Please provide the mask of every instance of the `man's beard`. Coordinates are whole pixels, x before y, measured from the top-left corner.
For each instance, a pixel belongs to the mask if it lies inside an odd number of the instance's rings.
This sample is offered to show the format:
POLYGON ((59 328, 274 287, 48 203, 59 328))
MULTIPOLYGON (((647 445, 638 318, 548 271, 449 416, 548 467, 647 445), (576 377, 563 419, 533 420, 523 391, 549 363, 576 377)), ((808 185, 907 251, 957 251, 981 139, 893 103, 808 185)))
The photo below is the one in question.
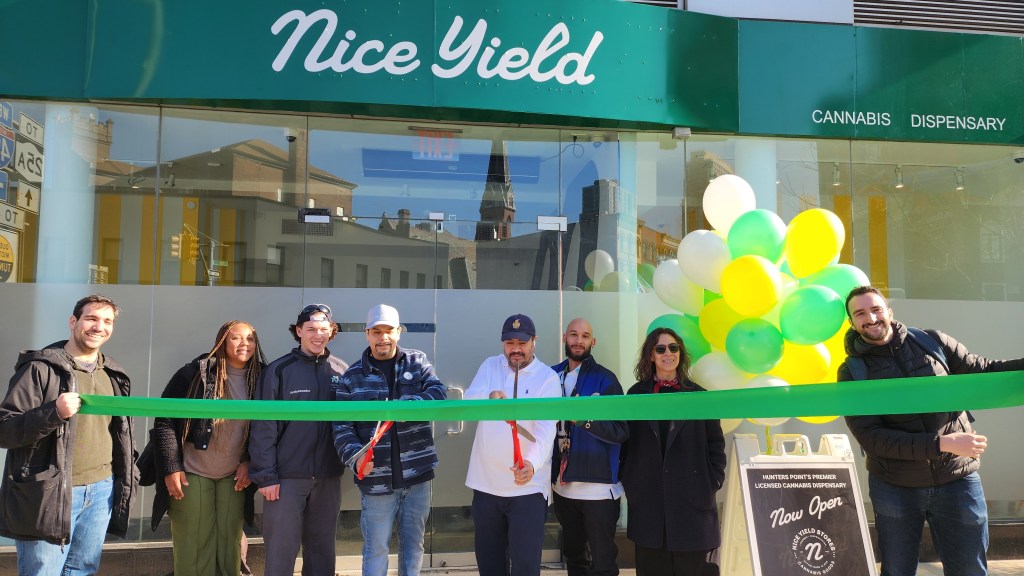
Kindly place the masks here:
POLYGON ((575 362, 581 362, 589 356, 591 352, 591 347, 586 347, 581 354, 574 354, 569 346, 566 342, 564 345, 564 350, 567 357, 568 358, 575 362))
POLYGON ((506 359, 510 367, 516 367, 517 362, 520 368, 524 368, 529 365, 532 361, 533 357, 531 355, 524 353, 521 355, 506 355, 506 359))

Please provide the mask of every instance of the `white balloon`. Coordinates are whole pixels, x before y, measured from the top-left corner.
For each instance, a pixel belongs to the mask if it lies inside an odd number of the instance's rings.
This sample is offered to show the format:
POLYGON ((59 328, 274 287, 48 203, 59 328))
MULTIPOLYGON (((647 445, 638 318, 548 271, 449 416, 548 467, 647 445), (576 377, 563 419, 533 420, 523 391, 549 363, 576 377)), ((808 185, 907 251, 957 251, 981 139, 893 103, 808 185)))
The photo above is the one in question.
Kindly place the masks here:
POLYGON ((743 420, 742 418, 737 418, 735 419, 721 419, 720 421, 723 433, 727 434, 734 431, 742 424, 743 420))
POLYGON ((753 423, 765 426, 777 426, 786 422, 791 419, 787 417, 783 418, 756 418, 748 419, 753 423))
POLYGON ((754 193, 750 185, 742 178, 736 175, 726 174, 716 178, 708 184, 703 197, 703 210, 708 222, 716 229, 727 234, 734 221, 741 215, 756 208, 756 202, 754 193))
POLYGON ((663 303, 677 310, 694 317, 698 316, 704 305, 704 289, 687 278, 680 267, 678 261, 673 259, 663 261, 659 264, 653 275, 653 286, 656 294, 663 303))
POLYGON ((694 283, 715 293, 721 293, 721 279, 722 273, 731 260, 731 254, 724 238, 714 232, 706 230, 696 230, 689 233, 681 240, 678 250, 678 260, 679 266, 686 276, 694 283))
POLYGON ((608 292, 635 292, 632 280, 620 271, 612 271, 605 274, 599 284, 595 287, 595 291, 608 292))
POLYGON ((730 390, 744 387, 749 377, 745 372, 737 368, 725 352, 719 351, 713 351, 703 356, 694 363, 690 370, 690 376, 692 380, 707 390, 730 390))
POLYGON ((783 387, 791 385, 781 378, 767 374, 760 374, 751 379, 748 383, 748 388, 763 387, 783 387))
MULTIPOLYGON (((791 385, 781 378, 766 374, 761 374, 751 379, 748 383, 748 388, 761 387, 784 387, 791 385)), ((780 418, 754 418, 748 419, 753 423, 765 426, 776 426, 782 424, 791 419, 788 417, 782 417, 780 418)))
POLYGON ((604 276, 615 270, 614 262, 610 254, 603 250, 598 249, 593 251, 586 256, 584 263, 584 267, 587 274, 592 281, 595 287, 599 285, 604 276))

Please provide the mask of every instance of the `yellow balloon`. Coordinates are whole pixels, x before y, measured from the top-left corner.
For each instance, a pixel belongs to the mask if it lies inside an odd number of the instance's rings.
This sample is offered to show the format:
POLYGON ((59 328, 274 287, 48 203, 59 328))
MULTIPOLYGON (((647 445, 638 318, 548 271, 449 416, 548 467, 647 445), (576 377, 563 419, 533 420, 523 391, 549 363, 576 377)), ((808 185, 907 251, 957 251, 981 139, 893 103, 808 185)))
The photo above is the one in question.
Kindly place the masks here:
MULTIPOLYGON (((844 321, 842 326, 833 337, 823 343, 810 347, 797 347, 801 348, 813 348, 818 347, 817 353, 812 356, 820 359, 822 346, 829 359, 828 365, 825 370, 825 375, 820 379, 808 382, 802 382, 796 383, 802 385, 818 383, 831 383, 836 381, 836 370, 846 357, 843 340, 849 325, 848 321, 844 321)), ((805 417, 798 417, 798 420, 814 424, 824 424, 829 423, 839 418, 839 416, 809 416, 805 417)))
POLYGON ((744 316, 757 317, 770 311, 776 304, 782 292, 783 286, 779 270, 773 263, 763 257, 755 255, 744 255, 730 262, 722 272, 721 281, 722 295, 732 309, 744 316))
POLYGON ((780 272, 782 288, 777 302, 770 311, 762 315, 763 319, 769 322, 779 329, 780 326, 780 314, 783 303, 787 297, 799 287, 799 282, 791 276, 785 273, 780 272))
POLYGON ((722 429, 723 433, 727 434, 734 431, 742 424, 743 420, 741 417, 737 419, 721 419, 720 422, 722 429))
POLYGON ((790 270, 797 278, 804 278, 820 270, 835 260, 839 255, 845 240, 845 231, 842 221, 833 212, 820 208, 816 208, 803 211, 793 218, 788 227, 786 239, 785 254, 790 270))
POLYGON ((845 337, 850 325, 848 320, 845 319, 839 330, 830 338, 823 343, 828 351, 830 356, 830 361, 825 379, 821 382, 836 382, 838 368, 846 360, 845 341, 845 337))
POLYGON ((816 417, 798 417, 798 420, 814 424, 823 424, 831 422, 837 419, 839 416, 820 416, 816 417))
POLYGON ((821 343, 809 346, 796 345, 785 341, 783 355, 778 364, 766 373, 771 375, 779 377, 793 385, 812 384, 821 383, 826 375, 829 365, 829 353, 826 347, 821 343))
POLYGON ((725 350, 726 337, 735 324, 744 318, 730 307, 724 298, 719 298, 707 303, 701 311, 698 321, 700 330, 705 339, 715 348, 719 350, 725 350))

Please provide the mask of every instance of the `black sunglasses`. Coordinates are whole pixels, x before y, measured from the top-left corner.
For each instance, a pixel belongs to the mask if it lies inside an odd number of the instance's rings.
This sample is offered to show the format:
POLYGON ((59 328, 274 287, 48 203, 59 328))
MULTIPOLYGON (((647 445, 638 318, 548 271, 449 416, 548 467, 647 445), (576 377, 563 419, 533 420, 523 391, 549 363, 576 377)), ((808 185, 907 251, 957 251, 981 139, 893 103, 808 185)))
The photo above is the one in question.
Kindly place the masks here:
POLYGON ((326 314, 330 316, 332 313, 330 307, 324 304, 311 304, 306 306, 300 311, 300 315, 308 315, 318 311, 326 314))
POLYGON ((653 350, 658 354, 665 354, 666 350, 672 353, 677 353, 680 351, 680 347, 676 344, 670 344, 666 345, 656 345, 653 350))

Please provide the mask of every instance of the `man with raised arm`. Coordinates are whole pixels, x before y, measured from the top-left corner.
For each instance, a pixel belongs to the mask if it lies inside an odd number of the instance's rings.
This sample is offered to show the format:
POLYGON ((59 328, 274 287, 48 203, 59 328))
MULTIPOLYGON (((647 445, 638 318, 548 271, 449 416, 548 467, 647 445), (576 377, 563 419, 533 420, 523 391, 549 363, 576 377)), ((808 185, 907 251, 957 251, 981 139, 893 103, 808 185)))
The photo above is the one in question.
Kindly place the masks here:
MULTIPOLYGON (((466 485, 473 490, 472 512, 475 528, 475 551, 480 576, 539 576, 545 521, 550 490, 551 455, 555 434, 555 421, 514 421, 482 421, 478 423, 469 463, 466 485)), ((535 357, 536 333, 533 321, 525 315, 515 314, 505 320, 501 334, 503 353, 484 360, 466 393, 464 398, 500 400, 515 398, 558 397, 559 379, 550 367, 535 357)))
MULTIPOLYGON (((917 571, 923 526, 926 519, 946 575, 979 576, 987 575, 988 520, 987 508, 979 474, 980 458, 987 446, 987 438, 973 431, 971 413, 962 411, 936 413, 846 416, 847 424, 865 452, 869 481, 869 493, 874 513, 883 576, 913 576, 917 571)), ((861 286, 851 291, 845 303, 851 325, 844 341, 848 357, 838 370, 838 381, 951 375, 1024 369, 1024 359, 1006 361, 992 360, 970 353, 962 344, 942 332, 908 327, 896 320, 888 303, 877 287, 861 286)))

